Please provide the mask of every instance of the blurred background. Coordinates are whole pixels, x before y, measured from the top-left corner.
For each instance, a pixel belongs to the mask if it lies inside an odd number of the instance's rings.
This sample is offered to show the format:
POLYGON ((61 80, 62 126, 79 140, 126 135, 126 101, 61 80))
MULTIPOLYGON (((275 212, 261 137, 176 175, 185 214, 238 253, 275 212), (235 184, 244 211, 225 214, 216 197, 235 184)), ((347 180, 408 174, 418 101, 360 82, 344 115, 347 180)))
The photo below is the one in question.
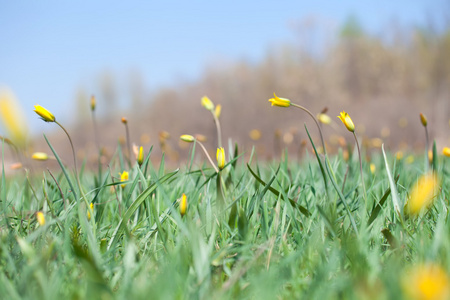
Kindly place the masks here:
POLYGON ((378 149, 383 141, 393 151, 424 151, 425 135, 418 113, 427 115, 431 139, 436 139, 439 148, 450 144, 450 2, 442 0, 396 1, 228 1, 224 3, 209 1, 82 1, 71 2, 51 1, 19 2, 0 0, 0 104, 2 119, 0 134, 18 144, 27 144, 27 154, 36 151, 50 152, 41 134, 46 134, 59 153, 69 161, 71 152, 64 133, 54 124, 42 122, 33 111, 33 105, 39 104, 50 110, 71 134, 79 156, 96 161, 97 150, 90 107, 91 96, 95 95, 97 103, 95 114, 98 130, 98 142, 110 156, 125 139, 125 129, 120 118, 127 117, 131 142, 148 150, 153 145, 156 159, 163 150, 172 164, 184 163, 190 146, 178 143, 180 134, 203 134, 208 138, 206 144, 213 154, 217 143, 212 115, 199 104, 205 94, 216 104, 222 104, 221 121, 225 145, 229 138, 248 153, 254 145, 260 159, 277 158, 285 147, 296 157, 301 157, 308 146, 304 123, 318 141, 317 129, 307 115, 301 110, 271 107, 268 101, 274 93, 309 108, 315 115, 327 108, 333 123, 322 126, 331 152, 353 138, 336 117, 342 109, 349 113, 356 125, 357 133, 367 148, 378 149))

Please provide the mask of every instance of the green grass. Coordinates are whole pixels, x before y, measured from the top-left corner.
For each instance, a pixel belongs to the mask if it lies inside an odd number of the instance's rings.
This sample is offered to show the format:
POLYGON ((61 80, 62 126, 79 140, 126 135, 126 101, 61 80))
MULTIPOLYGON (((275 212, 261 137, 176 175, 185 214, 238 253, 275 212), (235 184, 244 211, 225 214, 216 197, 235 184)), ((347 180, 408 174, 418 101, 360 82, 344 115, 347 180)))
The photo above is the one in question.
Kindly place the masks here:
POLYGON ((401 290, 410 266, 432 262, 450 271, 450 223, 448 219, 449 197, 449 170, 442 156, 436 166, 441 178, 441 191, 430 208, 417 217, 401 216, 395 212, 390 187, 394 183, 401 203, 405 203, 410 189, 423 173, 423 156, 418 156, 413 164, 387 156, 392 178, 390 183, 381 152, 371 157, 377 172, 371 174, 368 161, 363 164, 368 201, 364 204, 357 157, 353 156, 346 162, 341 155, 331 156, 328 164, 322 159, 322 169, 313 155, 301 162, 289 160, 287 156, 276 162, 259 162, 252 156, 250 165, 242 156, 231 161, 218 177, 211 167, 189 162, 181 170, 166 170, 163 156, 161 166, 152 166, 148 158, 140 169, 136 164, 130 171, 130 179, 123 189, 118 178, 124 160, 118 150, 110 169, 104 168, 101 173, 82 170, 80 176, 82 188, 88 203, 94 202, 93 218, 87 220, 88 209, 77 186, 74 172, 62 165, 63 171, 46 172, 6 178, 3 172, 0 195, 0 296, 5 299, 282 299, 408 299, 401 290), (184 192, 188 197, 188 209, 184 218, 180 215, 177 201, 184 192), (40 227, 34 214, 38 211, 45 212, 46 224, 40 227), (217 190, 218 182, 224 193, 217 190))

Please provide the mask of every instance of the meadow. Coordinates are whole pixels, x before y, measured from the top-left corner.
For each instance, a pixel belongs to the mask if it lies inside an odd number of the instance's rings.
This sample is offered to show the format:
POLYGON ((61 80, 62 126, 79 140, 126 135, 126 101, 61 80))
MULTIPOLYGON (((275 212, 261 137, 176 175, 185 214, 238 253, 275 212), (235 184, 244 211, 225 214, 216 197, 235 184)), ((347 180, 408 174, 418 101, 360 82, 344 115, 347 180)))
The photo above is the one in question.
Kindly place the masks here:
MULTIPOLYGON (((129 138, 123 147, 119 144, 108 163, 100 163, 102 152, 99 146, 98 169, 89 168, 85 161, 78 162, 69 132, 49 110, 37 105, 34 110, 43 120, 63 130, 73 151, 73 164, 64 163, 51 141, 44 135, 50 153, 34 153, 31 157, 45 165, 51 157, 58 162, 59 169, 30 173, 25 167, 19 175, 6 176, 2 158, 0 234, 0 296, 5 299, 319 299, 447 299, 450 295, 450 223, 448 219, 449 197, 449 148, 438 151, 435 143, 428 141, 427 118, 422 114, 416 119, 425 128, 423 138, 430 146, 420 155, 403 156, 380 149, 374 152, 359 143, 352 118, 344 112, 340 113, 341 124, 355 140, 340 148, 337 154, 327 154, 325 140, 314 141, 310 134, 321 136, 321 127, 328 123, 327 114, 314 116, 305 108, 286 99, 275 96, 270 101, 274 109, 296 110, 300 116, 313 119, 317 126, 305 129, 311 146, 302 160, 290 158, 288 152, 271 161, 259 160, 256 152, 242 153, 238 143, 221 144, 220 109, 207 97, 202 98, 201 105, 210 112, 216 126, 217 149, 206 149, 202 142, 205 137, 192 135, 188 132, 179 138, 190 145, 189 158, 179 170, 166 167, 164 153, 158 165, 151 162, 152 148, 137 147, 133 152, 129 138)), ((8 148, 16 149, 10 140, 2 138, 2 156, 8 148)), ((95 97, 90 108, 95 111, 95 97)), ((128 120, 121 120, 126 129, 128 120)))

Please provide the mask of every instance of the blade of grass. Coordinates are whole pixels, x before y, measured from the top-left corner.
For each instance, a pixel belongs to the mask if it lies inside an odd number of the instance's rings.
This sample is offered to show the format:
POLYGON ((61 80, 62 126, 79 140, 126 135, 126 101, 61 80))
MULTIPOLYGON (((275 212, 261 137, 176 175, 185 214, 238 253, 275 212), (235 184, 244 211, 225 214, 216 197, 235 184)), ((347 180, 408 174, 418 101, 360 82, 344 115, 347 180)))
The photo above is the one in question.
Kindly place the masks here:
POLYGON ((313 147, 315 155, 319 164, 320 169, 321 171, 325 186, 325 190, 327 191, 328 189, 326 176, 325 171, 318 153, 314 143, 313 142, 308 130, 305 123, 305 129, 307 133, 309 139, 313 147))
MULTIPOLYGON (((380 200, 375 206, 373 209, 368 221, 367 225, 369 226, 375 220, 384 204, 392 189, 388 188, 383 195, 380 200)), ((398 175, 395 181, 395 184, 397 184, 399 177, 398 175)))
POLYGON ((48 140, 45 134, 44 133, 44 137, 46 141, 54 155, 58 162, 68 182, 73 194, 76 201, 78 201, 77 193, 76 192, 65 167, 60 158, 54 149, 51 144, 48 140))
POLYGON ((178 169, 163 176, 157 181, 151 185, 138 196, 125 213, 119 223, 108 245, 107 249, 109 250, 117 242, 125 228, 126 224, 131 216, 146 198, 154 191, 155 191, 158 186, 166 181, 176 174, 178 173, 178 169))
POLYGON ((325 164, 325 166, 333 186, 335 189, 346 210, 350 220, 352 226, 356 234, 359 235, 356 225, 355 221, 349 208, 344 196, 338 186, 332 175, 330 170, 328 164, 325 164))
MULTIPOLYGON (((251 168, 249 164, 247 164, 247 168, 248 168, 250 172, 256 180, 256 181, 265 186, 267 186, 267 187, 268 190, 278 197, 280 197, 280 193, 280 192, 270 186, 268 186, 267 185, 266 182, 261 179, 251 168)), ((308 209, 307 209, 293 200, 289 198, 287 198, 287 199, 293 207, 295 207, 299 209, 301 213, 305 215, 307 217, 309 217, 311 214, 308 209)), ((283 195, 281 195, 281 199, 282 197, 284 199, 283 195)))
POLYGON ((389 166, 386 156, 384 148, 384 144, 382 144, 382 151, 386 169, 390 185, 391 192, 394 208, 401 218, 403 217, 403 213, 402 213, 401 209, 403 206, 400 201, 396 187, 396 185, 392 177, 389 166))

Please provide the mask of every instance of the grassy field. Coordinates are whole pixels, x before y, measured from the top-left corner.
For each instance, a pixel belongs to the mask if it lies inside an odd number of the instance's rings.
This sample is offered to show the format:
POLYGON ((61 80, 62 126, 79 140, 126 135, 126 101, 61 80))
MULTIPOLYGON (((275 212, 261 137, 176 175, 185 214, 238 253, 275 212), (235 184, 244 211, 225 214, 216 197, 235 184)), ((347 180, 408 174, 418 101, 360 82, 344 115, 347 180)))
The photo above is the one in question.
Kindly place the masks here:
MULTIPOLYGON (((382 150, 363 160, 361 174, 357 147, 350 146, 331 156, 309 152, 303 161, 290 160, 286 152, 278 161, 259 162, 255 153, 247 153, 248 160, 240 153, 238 145, 229 144, 217 161, 199 163, 194 154, 202 151, 200 142, 192 137, 190 160, 180 170, 167 170, 163 156, 158 167, 150 162, 151 149, 145 149, 145 156, 130 160, 122 153, 127 151, 119 147, 110 162, 96 171, 88 170, 83 163, 80 170, 67 167, 60 161, 60 170, 6 177, 3 170, 0 195, 0 294, 3 299, 304 299, 445 299, 449 296, 450 244, 448 157, 434 153, 432 161, 422 155, 407 160, 388 153, 385 157, 382 150), (349 150, 349 157, 342 154, 349 150)), ((55 157, 59 161, 58 151, 47 142, 55 157)), ((351 131, 351 126, 343 120, 345 126, 351 131)), ((219 114, 213 115, 218 124, 219 114)))

